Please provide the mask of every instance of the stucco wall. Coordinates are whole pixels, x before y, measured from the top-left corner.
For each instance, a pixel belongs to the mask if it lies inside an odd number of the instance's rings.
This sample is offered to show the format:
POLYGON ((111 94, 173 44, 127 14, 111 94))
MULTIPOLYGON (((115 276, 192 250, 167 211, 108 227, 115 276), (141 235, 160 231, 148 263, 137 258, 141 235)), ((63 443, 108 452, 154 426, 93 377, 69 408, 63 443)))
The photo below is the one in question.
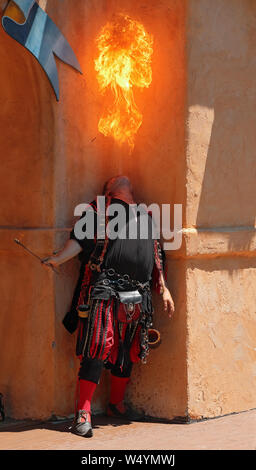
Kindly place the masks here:
MULTIPOLYGON (((140 3, 129 0, 120 2, 119 9, 115 1, 95 1, 88 3, 79 0, 75 10, 69 7, 70 1, 64 2, 68 15, 64 13, 65 9, 51 10, 49 5, 49 13, 61 27, 63 32, 69 39, 78 55, 84 75, 75 77, 72 71, 68 71, 63 67, 59 67, 62 99, 56 110, 55 120, 58 130, 56 134, 56 218, 59 224, 70 224, 75 204, 89 201, 101 188, 105 180, 114 174, 124 173, 131 177, 134 187, 137 200, 146 202, 171 203, 185 201, 184 166, 185 60, 185 10, 184 3, 179 1, 158 3, 150 1, 140 3), (152 67, 153 79, 149 89, 135 92, 135 99, 143 113, 143 123, 137 134, 134 151, 131 156, 127 147, 120 148, 109 139, 98 133, 97 128, 98 121, 107 100, 99 94, 93 62, 97 54, 95 39, 102 26, 118 11, 123 11, 142 22, 146 29, 154 36, 154 49, 152 67)), ((161 349, 152 352, 147 365, 135 365, 133 375, 133 381, 129 387, 127 396, 135 405, 143 407, 149 415, 162 417, 183 416, 186 411, 187 396, 186 385, 185 312, 183 300, 183 291, 178 290, 177 278, 183 278, 183 269, 182 264, 173 270, 170 263, 169 280, 177 305, 178 314, 171 323, 164 313, 161 305, 155 300, 155 322, 160 328, 163 335, 163 343, 161 349)), ((95 411, 103 409, 107 401, 108 393, 108 372, 106 372, 96 393, 93 404, 95 411)), ((59 307, 57 313, 60 319, 65 306, 59 295, 60 285, 56 292, 59 307)), ((59 354, 57 371, 65 370, 66 364, 59 354)), ((61 339, 66 335, 59 326, 57 333, 61 339)))
MULTIPOLYGON (((62 246, 74 221, 73 210, 78 203, 90 201, 101 189, 103 182, 114 174, 127 173, 133 181, 136 197, 147 202, 182 203, 185 199, 184 171, 185 55, 185 7, 182 1, 138 2, 127 0, 122 2, 94 0, 90 2, 65 0, 40 3, 62 31, 75 51, 83 71, 83 76, 59 61, 60 102, 56 103, 54 95, 44 73, 35 59, 0 28, 1 72, 1 100, 5 106, 0 111, 7 137, 2 136, 3 165, 1 196, 7 193, 5 209, 1 219, 1 249, 3 254, 1 272, 5 277, 5 301, 2 307, 1 356, 8 357, 0 374, 0 388, 5 397, 7 413, 14 417, 44 418, 53 415, 68 415, 74 411, 74 396, 78 363, 74 355, 75 335, 71 336, 62 326, 61 321, 69 305, 78 272, 78 261, 71 261, 61 268, 62 274, 57 278, 13 243, 14 236, 20 238, 39 254, 43 256, 62 246), (119 147, 97 132, 97 124, 105 102, 98 89, 93 61, 96 55, 95 39, 102 26, 120 10, 141 21, 154 38, 153 80, 149 89, 135 93, 135 98, 143 114, 143 123, 138 133, 133 153, 129 156, 128 149, 119 147)), ((129 386, 128 397, 135 405, 142 406, 148 414, 166 418, 185 414, 187 401, 186 384, 186 342, 184 288, 184 265, 170 261, 169 280, 178 313, 171 323, 156 298, 155 325, 161 330, 163 341, 160 350, 152 352, 147 364, 134 366, 133 383, 129 386)), ((95 396, 93 406, 96 411, 103 410, 107 399, 109 373, 105 371, 95 396)))
MULTIPOLYGON (((162 333, 162 346, 151 353, 147 365, 136 365, 127 398, 153 416, 168 418, 188 415, 192 418, 211 417, 255 407, 255 219, 255 86, 256 6, 254 0, 189 0, 187 9, 184 0, 145 1, 125 0, 119 3, 121 10, 140 20, 154 37, 153 80, 149 89, 136 93, 135 97, 143 115, 143 123, 138 133, 132 155, 98 133, 96 126, 106 100, 99 93, 93 63, 96 53, 94 40, 100 29, 118 8, 118 2, 109 0, 75 1, 40 0, 40 4, 61 29, 76 53, 84 73, 82 76, 61 62, 57 63, 60 81, 60 100, 58 104, 44 73, 35 59, 0 28, 0 108, 2 164, 0 192, 2 203, 0 229, 2 296, 0 328, 0 353, 3 365, 0 369, 0 391, 5 395, 7 415, 18 418, 46 418, 54 414, 63 416, 72 414, 78 362, 74 355, 75 337, 66 332, 61 321, 70 303, 78 272, 78 260, 71 261, 62 267, 60 276, 55 276, 12 242, 16 236, 42 256, 62 246, 74 221, 73 210, 78 203, 87 202, 98 193, 106 179, 116 173, 127 173, 133 181, 137 199, 150 203, 183 203, 183 244, 179 251, 168 253, 168 282, 175 301, 176 313, 171 322, 164 313, 159 299, 155 299, 155 325, 162 333)), ((108 372, 105 371, 93 401, 94 411, 103 411, 108 396, 108 372)), ((6 2, 0 1, 1 12, 6 2)))
POLYGON ((256 143, 255 124, 256 91, 254 78, 256 71, 255 55, 256 41, 255 31, 256 3, 249 0, 217 0, 213 2, 206 0, 191 0, 189 4, 187 26, 188 76, 187 177, 187 197, 186 212, 187 228, 185 235, 187 263, 188 367, 188 410, 191 418, 211 417, 256 407, 255 392, 256 326, 255 265, 255 209, 256 189, 255 147, 256 143))
MULTIPOLYGON (((54 295, 52 274, 41 267, 39 263, 22 252, 12 240, 17 237, 27 244, 41 256, 54 247, 54 210, 53 203, 54 145, 53 102, 49 84, 34 59, 16 42, 11 39, 0 26, 0 60, 1 64, 0 85, 0 119, 1 177, 0 192, 1 196, 0 239, 1 252, 0 271, 1 282, 0 353, 1 357, 0 380, 0 389, 4 396, 7 415, 19 418, 51 415, 54 389, 53 375, 52 344, 54 337, 54 295), (43 402, 43 411, 39 408, 43 402)), ((1 2, 0 13, 6 2, 1 2)))

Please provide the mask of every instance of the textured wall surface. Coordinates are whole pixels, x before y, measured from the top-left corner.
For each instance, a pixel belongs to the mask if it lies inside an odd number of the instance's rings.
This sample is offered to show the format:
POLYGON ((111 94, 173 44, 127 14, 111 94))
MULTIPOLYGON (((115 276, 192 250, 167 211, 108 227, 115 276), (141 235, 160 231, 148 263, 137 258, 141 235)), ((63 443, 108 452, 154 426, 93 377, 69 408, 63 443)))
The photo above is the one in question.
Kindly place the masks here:
MULTIPOLYGON (((54 208, 53 204, 54 148, 54 102, 48 82, 35 60, 0 27, 0 61, 1 65, 0 82, 0 119, 1 177, 0 192, 1 196, 0 235, 1 256, 0 269, 1 282, 0 353, 1 357, 0 380, 0 389, 4 396, 7 415, 19 418, 50 416, 53 410, 54 386, 54 368, 52 342, 54 338, 54 294, 52 274, 40 266, 39 262, 24 253, 13 241, 16 236, 42 256, 54 248, 54 208)), ((0 13, 7 2, 1 2, 0 13)))
POLYGON ((256 137, 255 126, 256 91, 254 78, 256 71, 255 55, 256 45, 255 25, 256 17, 256 3, 250 0, 217 0, 213 3, 209 0, 191 0, 189 4, 187 45, 188 55, 187 197, 186 214, 187 228, 184 235, 184 247, 187 259, 186 282, 187 290, 188 340, 188 411, 191 418, 212 417, 256 407, 256 385, 255 374, 256 344, 255 245, 256 241, 255 224, 256 175, 255 154, 256 137))
MULTIPOLYGON (((5 136, 1 135, 1 148, 5 159, 2 166, 0 195, 6 199, 1 216, 1 244, 2 260, 1 275, 5 274, 4 299, 2 310, 0 350, 7 360, 0 373, 0 388, 5 397, 7 413, 14 417, 44 418, 53 415, 68 415, 74 411, 74 396, 78 363, 75 354, 75 335, 71 336, 62 326, 61 321, 69 306, 78 271, 78 261, 71 261, 61 267, 62 276, 54 276, 12 242, 16 236, 42 256, 62 246, 74 221, 73 210, 78 203, 87 202, 100 192, 104 181, 111 176, 120 173, 127 173, 133 181, 137 200, 146 202, 183 203, 185 194, 184 175, 185 154, 184 146, 185 78, 185 9, 182 1, 154 1, 136 2, 132 0, 116 1, 50 0, 39 2, 62 31, 75 52, 83 70, 82 76, 63 63, 57 61, 60 83, 60 102, 56 102, 53 92, 42 69, 34 58, 0 28, 1 79, 1 106, 0 117, 5 136), (143 122, 136 139, 134 152, 130 155, 126 147, 121 148, 97 132, 97 123, 106 103, 106 98, 99 94, 94 65, 96 54, 95 39, 101 28, 114 14, 121 11, 141 21, 154 38, 154 50, 152 68, 153 80, 149 89, 135 92, 135 99, 143 115, 143 122)), ((147 365, 136 365, 127 396, 135 405, 142 406, 148 414, 170 418, 185 413, 187 400, 186 385, 185 314, 184 291, 180 287, 184 280, 183 263, 173 264, 170 259, 169 281, 177 307, 177 316, 170 322, 159 301, 155 299, 155 324, 161 330, 163 341, 160 350, 152 352, 147 365)), ((103 410, 108 397, 108 372, 105 372, 94 398, 94 410, 103 410)))
MULTIPOLYGON (((43 71, 35 59, 0 28, 0 81, 1 165, 0 266, 1 284, 0 353, 3 365, 0 369, 0 391, 4 394, 7 414, 16 418, 47 418, 53 415, 67 416, 73 412, 78 361, 75 356, 75 333, 71 336, 63 327, 61 321, 69 306, 78 273, 78 260, 72 260, 61 267, 61 276, 56 276, 13 243, 13 238, 18 237, 42 257, 63 245, 75 220, 72 214, 77 203, 90 201, 101 189, 103 182, 116 173, 126 173, 132 178, 137 201, 183 204, 183 245, 178 251, 168 253, 168 281, 176 307, 175 317, 170 321, 164 313, 159 299, 155 298, 155 326, 162 334, 162 347, 151 352, 147 364, 135 365, 127 396, 129 400, 152 416, 171 418, 178 416, 195 418, 212 417, 255 407, 255 246, 255 128, 256 90, 255 86, 256 6, 254 0, 197 0, 125 1, 41 0, 40 4, 62 31, 76 53, 83 71, 82 76, 63 63, 57 62, 60 81, 60 102, 56 103, 53 91, 43 71), (95 38, 103 25, 119 10, 139 20, 154 37, 153 80, 150 88, 135 92, 135 99, 144 117, 131 154, 97 132, 97 124, 108 98, 99 94, 94 65, 96 54, 95 38)), ((105 371, 93 401, 94 411, 103 411, 108 398, 108 372, 105 371)), ((1 13, 7 2, 0 1, 1 13)))
MULTIPOLYGON (((112 175, 120 173, 128 174, 134 184, 135 194, 138 201, 165 203, 182 203, 185 197, 184 172, 185 48, 185 11, 183 2, 178 1, 146 2, 123 1, 119 3, 112 1, 105 2, 96 0, 89 3, 80 1, 75 9, 69 7, 70 1, 65 2, 66 9, 60 9, 55 17, 66 36, 75 47, 84 73, 83 77, 75 76, 72 70, 68 71, 63 67, 59 67, 60 73, 62 99, 56 111, 55 119, 56 127, 56 217, 57 223, 61 225, 70 223, 75 204, 89 201, 101 188, 104 181, 112 175), (99 94, 94 67, 94 59, 97 55, 95 39, 102 26, 118 11, 125 12, 132 17, 142 21, 145 27, 154 37, 154 49, 152 66, 153 80, 149 88, 142 91, 135 91, 135 99, 143 115, 143 123, 137 134, 134 151, 131 155, 125 146, 120 148, 110 139, 98 133, 97 124, 107 99, 99 94)), ((128 398, 153 416, 168 417, 183 415, 186 411, 187 396, 186 387, 185 312, 183 301, 183 292, 178 290, 176 279, 182 277, 183 269, 181 264, 175 274, 170 264, 169 278, 179 313, 171 323, 164 314, 161 303, 155 298, 155 320, 163 335, 163 343, 161 349, 152 352, 147 365, 138 365, 134 367, 133 380, 128 390, 128 398)), ((94 410, 101 410, 105 406, 108 395, 108 374, 106 371, 94 399, 94 410)), ((64 306, 57 291, 59 307, 57 312, 61 317, 64 306)), ((64 367, 60 353, 58 371, 64 367)), ((49 2, 49 14, 54 17, 55 9, 51 12, 49 2)), ((57 331, 60 337, 64 334, 61 329, 57 331)))

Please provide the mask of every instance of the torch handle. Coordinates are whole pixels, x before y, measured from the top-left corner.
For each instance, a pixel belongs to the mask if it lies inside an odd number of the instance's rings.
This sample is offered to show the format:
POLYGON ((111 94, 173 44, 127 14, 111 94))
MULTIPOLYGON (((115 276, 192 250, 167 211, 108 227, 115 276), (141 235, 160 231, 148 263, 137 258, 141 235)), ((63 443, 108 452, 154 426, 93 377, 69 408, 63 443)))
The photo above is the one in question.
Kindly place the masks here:
MULTIPOLYGON (((22 243, 18 239, 14 239, 14 242, 21 246, 24 249, 29 253, 36 258, 43 264, 43 262, 42 258, 41 258, 35 253, 28 248, 22 243)), ((48 265, 56 274, 60 274, 59 273, 54 267, 55 266, 49 265, 48 265)))

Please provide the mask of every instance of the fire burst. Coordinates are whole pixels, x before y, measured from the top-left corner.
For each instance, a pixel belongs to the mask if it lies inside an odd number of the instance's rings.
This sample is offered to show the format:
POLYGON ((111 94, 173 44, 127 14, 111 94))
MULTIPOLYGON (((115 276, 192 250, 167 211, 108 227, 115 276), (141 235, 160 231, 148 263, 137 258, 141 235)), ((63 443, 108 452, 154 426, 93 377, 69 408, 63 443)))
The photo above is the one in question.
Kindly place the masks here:
POLYGON ((134 147, 134 139, 137 132, 142 123, 142 115, 138 109, 134 100, 133 87, 145 88, 149 86, 152 80, 151 59, 153 51, 153 38, 145 30, 144 26, 140 23, 132 19, 128 15, 118 14, 113 22, 107 23, 102 29, 96 41, 99 51, 99 55, 95 62, 95 68, 98 73, 97 78, 102 92, 109 88, 111 89, 114 95, 114 105, 106 111, 108 112, 99 119, 98 130, 106 136, 112 136, 119 144, 128 143, 131 149, 134 147))

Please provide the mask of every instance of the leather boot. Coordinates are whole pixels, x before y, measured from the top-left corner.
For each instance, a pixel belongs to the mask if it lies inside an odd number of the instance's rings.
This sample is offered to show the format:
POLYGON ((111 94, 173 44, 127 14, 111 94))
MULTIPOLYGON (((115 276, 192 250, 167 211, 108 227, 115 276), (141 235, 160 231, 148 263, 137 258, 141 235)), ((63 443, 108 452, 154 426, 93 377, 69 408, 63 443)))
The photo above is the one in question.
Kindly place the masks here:
POLYGON ((88 411, 83 410, 79 410, 76 414, 71 430, 71 432, 77 435, 85 437, 92 437, 93 435, 92 427, 91 423, 90 414, 88 411))
POLYGON ((130 405, 126 404, 124 405, 125 407, 125 411, 123 412, 120 411, 117 406, 119 404, 115 405, 110 403, 109 402, 107 411, 107 415, 112 417, 124 419, 132 421, 143 421, 145 417, 145 414, 137 411, 138 410, 133 409, 130 405))

